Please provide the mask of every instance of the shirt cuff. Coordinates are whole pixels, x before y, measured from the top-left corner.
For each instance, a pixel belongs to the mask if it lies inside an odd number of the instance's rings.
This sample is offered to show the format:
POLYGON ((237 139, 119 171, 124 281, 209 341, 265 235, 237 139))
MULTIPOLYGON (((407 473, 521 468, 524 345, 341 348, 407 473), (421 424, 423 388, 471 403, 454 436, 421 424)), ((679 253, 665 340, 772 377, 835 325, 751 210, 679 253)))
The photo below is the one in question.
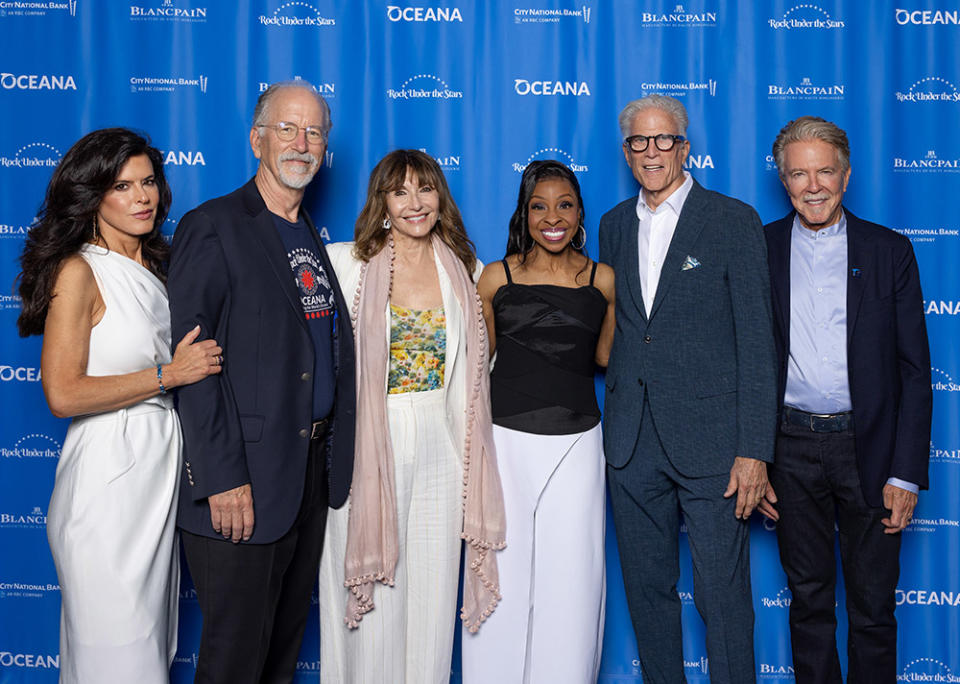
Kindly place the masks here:
POLYGON ((918 494, 919 490, 919 485, 896 478, 892 477, 887 480, 886 484, 891 485, 915 494, 918 494))

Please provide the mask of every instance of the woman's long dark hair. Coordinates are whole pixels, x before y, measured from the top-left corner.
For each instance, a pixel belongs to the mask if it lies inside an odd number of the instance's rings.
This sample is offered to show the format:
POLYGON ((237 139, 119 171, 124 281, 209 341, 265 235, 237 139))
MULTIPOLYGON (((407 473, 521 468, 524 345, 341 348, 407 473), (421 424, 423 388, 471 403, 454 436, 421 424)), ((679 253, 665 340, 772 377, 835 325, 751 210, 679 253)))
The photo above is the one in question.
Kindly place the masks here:
MULTIPOLYGON (((559 179, 567 181, 573 189, 580 209, 580 225, 583 226, 585 211, 579 183, 574 173, 564 164, 555 160, 537 160, 529 163, 522 174, 516 209, 509 221, 508 238, 505 256, 519 254, 520 264, 524 262, 535 243, 529 232, 528 221, 529 202, 537 184, 546 179, 559 179)), ((571 243, 571 248, 585 256, 585 247, 575 248, 571 243)))
POLYGON ((171 192, 164 176, 162 154, 143 136, 126 128, 108 128, 94 131, 77 141, 63 157, 53 174, 36 222, 29 230, 20 260, 21 272, 18 277, 22 308, 17 324, 21 337, 42 333, 53 287, 60 265, 64 259, 78 252, 83 244, 95 240, 94 227, 95 217, 104 197, 129 159, 144 154, 150 158, 159 195, 153 231, 141 238, 143 264, 162 280, 170 248, 160 232, 171 203, 171 192))

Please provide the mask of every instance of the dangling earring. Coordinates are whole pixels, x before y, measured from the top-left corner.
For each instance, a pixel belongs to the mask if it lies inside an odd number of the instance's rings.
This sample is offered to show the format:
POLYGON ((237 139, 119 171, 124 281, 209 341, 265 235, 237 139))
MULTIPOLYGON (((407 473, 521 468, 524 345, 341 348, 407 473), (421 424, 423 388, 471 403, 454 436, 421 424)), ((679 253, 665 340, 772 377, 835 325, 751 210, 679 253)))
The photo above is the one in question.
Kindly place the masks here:
POLYGON ((389 217, 385 217, 382 223, 382 228, 385 230, 390 230, 391 226, 391 222, 389 217))
POLYGON ((578 250, 578 251, 583 249, 585 245, 587 236, 584 226, 581 221, 579 226, 578 231, 573 240, 571 240, 570 245, 573 249, 578 250), (579 244, 574 244, 574 241, 575 241, 579 236, 580 240, 579 244))
POLYGON ((93 244, 98 244, 100 238, 98 228, 98 221, 95 215, 92 220, 92 232, 93 244))

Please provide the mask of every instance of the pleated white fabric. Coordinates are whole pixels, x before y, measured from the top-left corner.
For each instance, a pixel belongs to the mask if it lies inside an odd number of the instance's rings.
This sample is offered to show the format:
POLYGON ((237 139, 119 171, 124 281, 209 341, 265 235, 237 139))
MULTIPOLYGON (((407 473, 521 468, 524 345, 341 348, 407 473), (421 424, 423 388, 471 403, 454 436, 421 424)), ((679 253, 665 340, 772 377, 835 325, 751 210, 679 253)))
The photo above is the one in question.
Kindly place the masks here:
POLYGON ((456 605, 461 545, 459 534, 462 526, 461 490, 462 466, 460 451, 450 439, 442 389, 432 391, 387 395, 387 412, 394 456, 399 532, 399 556, 394 587, 376 585, 374 597, 375 607, 353 631, 344 625, 347 591, 343 584, 348 514, 348 506, 329 512, 319 585, 321 628, 321 684, 448 684, 450 676, 453 638, 457 619, 456 605))
MULTIPOLYGON (((181 451, 180 426, 170 397, 158 397, 121 410, 76 418, 69 427, 58 466, 48 514, 47 534, 62 590, 60 677, 61 683, 132 682, 139 684, 167 684, 177 642, 179 570, 175 523, 181 451)), ((170 327, 165 286, 147 270, 124 256, 86 245, 80 253, 92 268, 106 309, 102 320, 92 329, 87 374, 99 376, 127 373, 170 361, 170 327)))
POLYGON ((595 684, 598 675, 603 634, 605 585, 605 555, 604 546, 605 500, 604 462, 600 424, 584 433, 565 435, 537 435, 493 426, 507 519, 507 548, 498 556, 502 601, 476 635, 462 629, 463 684, 557 684, 595 684))

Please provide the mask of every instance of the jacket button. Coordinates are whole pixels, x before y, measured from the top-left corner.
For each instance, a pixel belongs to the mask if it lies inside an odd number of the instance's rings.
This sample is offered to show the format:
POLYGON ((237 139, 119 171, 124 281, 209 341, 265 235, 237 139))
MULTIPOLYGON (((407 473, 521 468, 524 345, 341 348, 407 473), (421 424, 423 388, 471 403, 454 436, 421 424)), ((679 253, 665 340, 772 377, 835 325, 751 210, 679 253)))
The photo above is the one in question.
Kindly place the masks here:
POLYGON ((311 375, 309 372, 305 372, 301 374, 301 380, 305 381, 309 381, 311 379, 311 375))
POLYGON ((309 436, 310 432, 306 429, 301 429, 298 434, 301 438, 305 438, 309 436))
POLYGON ((643 339, 643 340, 645 343, 649 343, 652 341, 652 337, 649 335, 645 335, 643 339))

